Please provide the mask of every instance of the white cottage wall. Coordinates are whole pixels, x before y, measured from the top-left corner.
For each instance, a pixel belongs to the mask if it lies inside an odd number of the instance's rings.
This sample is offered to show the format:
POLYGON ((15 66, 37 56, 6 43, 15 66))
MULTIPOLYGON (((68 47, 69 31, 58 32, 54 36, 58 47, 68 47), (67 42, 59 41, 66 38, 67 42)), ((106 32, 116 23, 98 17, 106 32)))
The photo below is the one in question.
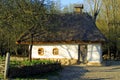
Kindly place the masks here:
POLYGON ((61 58, 74 59, 78 59, 78 44, 63 44, 53 45, 49 45, 45 44, 47 45, 33 45, 32 50, 32 58, 58 58, 56 59, 61 58), (43 48, 44 50, 44 55, 42 55, 42 56, 38 54, 38 50, 39 48, 43 48), (58 48, 59 52, 59 54, 57 55, 53 55, 53 50, 54 48, 58 48))
POLYGON ((89 64, 89 62, 94 63, 101 63, 102 59, 102 50, 100 42, 99 44, 88 44, 87 49, 88 47, 87 52, 87 60, 89 64))

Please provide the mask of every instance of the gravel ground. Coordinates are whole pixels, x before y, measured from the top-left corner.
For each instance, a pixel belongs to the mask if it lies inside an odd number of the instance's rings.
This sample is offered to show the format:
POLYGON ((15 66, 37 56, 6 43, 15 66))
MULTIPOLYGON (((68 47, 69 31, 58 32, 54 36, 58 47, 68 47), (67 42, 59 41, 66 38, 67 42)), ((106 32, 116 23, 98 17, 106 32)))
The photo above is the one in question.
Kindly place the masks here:
POLYGON ((58 76, 50 76, 49 75, 48 80, 120 80, 119 77, 120 79, 120 65, 114 65, 108 66, 94 67, 83 66, 77 65, 73 65, 75 66, 69 66, 63 67, 65 68, 61 71, 60 71, 58 76))

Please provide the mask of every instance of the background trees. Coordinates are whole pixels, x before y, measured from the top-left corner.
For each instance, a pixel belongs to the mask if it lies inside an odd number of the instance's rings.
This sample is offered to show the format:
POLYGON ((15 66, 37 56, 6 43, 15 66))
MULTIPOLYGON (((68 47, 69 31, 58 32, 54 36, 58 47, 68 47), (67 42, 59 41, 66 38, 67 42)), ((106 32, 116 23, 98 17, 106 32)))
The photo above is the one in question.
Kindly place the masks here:
POLYGON ((107 52, 110 59, 112 56, 112 58, 116 58, 120 57, 119 50, 120 52, 120 45, 119 41, 120 42, 119 38, 120 32, 120 15, 119 17, 120 10, 118 8, 120 7, 120 3, 119 0, 102 0, 102 5, 100 13, 97 20, 97 24, 99 28, 106 36, 108 40, 108 42, 104 48, 104 50, 105 48, 107 52))
POLYGON ((40 21, 46 18, 45 12, 46 14, 47 12, 48 11, 46 7, 45 0, 0 0, 0 8, 1 6, 0 11, 0 53, 5 53, 6 51, 10 51, 11 53, 13 52, 17 55, 20 50, 18 49, 22 49, 22 50, 25 48, 21 48, 20 45, 16 45, 15 43, 18 37, 18 36, 29 28, 35 26, 41 25, 42 21, 40 21))

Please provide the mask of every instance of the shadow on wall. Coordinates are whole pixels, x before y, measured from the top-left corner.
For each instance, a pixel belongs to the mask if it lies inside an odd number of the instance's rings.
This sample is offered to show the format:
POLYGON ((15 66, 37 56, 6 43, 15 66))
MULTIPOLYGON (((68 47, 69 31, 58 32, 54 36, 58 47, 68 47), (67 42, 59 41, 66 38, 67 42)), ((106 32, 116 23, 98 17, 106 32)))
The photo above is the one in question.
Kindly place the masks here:
MULTIPOLYGON (((66 50, 70 58, 73 58, 73 56, 72 56, 70 51, 71 49, 68 45, 67 47, 65 46, 61 46, 63 45, 59 46, 64 50, 66 50)), ((62 55, 63 56, 66 58, 66 56, 62 55)))
POLYGON ((90 49, 91 50, 87 52, 91 53, 88 55, 91 56, 87 59, 90 61, 101 61, 101 54, 102 56, 101 52, 102 54, 100 47, 101 46, 96 45, 92 45, 90 49), (93 55, 93 53, 94 53, 94 54, 93 55))

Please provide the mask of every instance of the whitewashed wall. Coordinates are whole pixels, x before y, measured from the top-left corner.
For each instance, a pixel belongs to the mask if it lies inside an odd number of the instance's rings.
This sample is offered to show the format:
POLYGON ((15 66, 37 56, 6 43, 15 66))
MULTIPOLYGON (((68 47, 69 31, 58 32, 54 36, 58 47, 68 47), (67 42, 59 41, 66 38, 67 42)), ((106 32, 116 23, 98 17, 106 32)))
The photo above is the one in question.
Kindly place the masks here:
POLYGON ((96 62, 100 63, 102 60, 102 51, 101 44, 88 44, 87 49, 88 47, 87 52, 87 61, 90 62, 96 62))
POLYGON ((60 44, 56 45, 33 45, 32 50, 32 58, 65 58, 72 59, 70 58, 78 59, 78 45, 76 44, 60 44), (39 48, 43 48, 44 50, 44 55, 40 56, 39 54, 38 56, 38 50, 39 48), (58 48, 59 50, 59 55, 53 55, 53 48, 58 48))

